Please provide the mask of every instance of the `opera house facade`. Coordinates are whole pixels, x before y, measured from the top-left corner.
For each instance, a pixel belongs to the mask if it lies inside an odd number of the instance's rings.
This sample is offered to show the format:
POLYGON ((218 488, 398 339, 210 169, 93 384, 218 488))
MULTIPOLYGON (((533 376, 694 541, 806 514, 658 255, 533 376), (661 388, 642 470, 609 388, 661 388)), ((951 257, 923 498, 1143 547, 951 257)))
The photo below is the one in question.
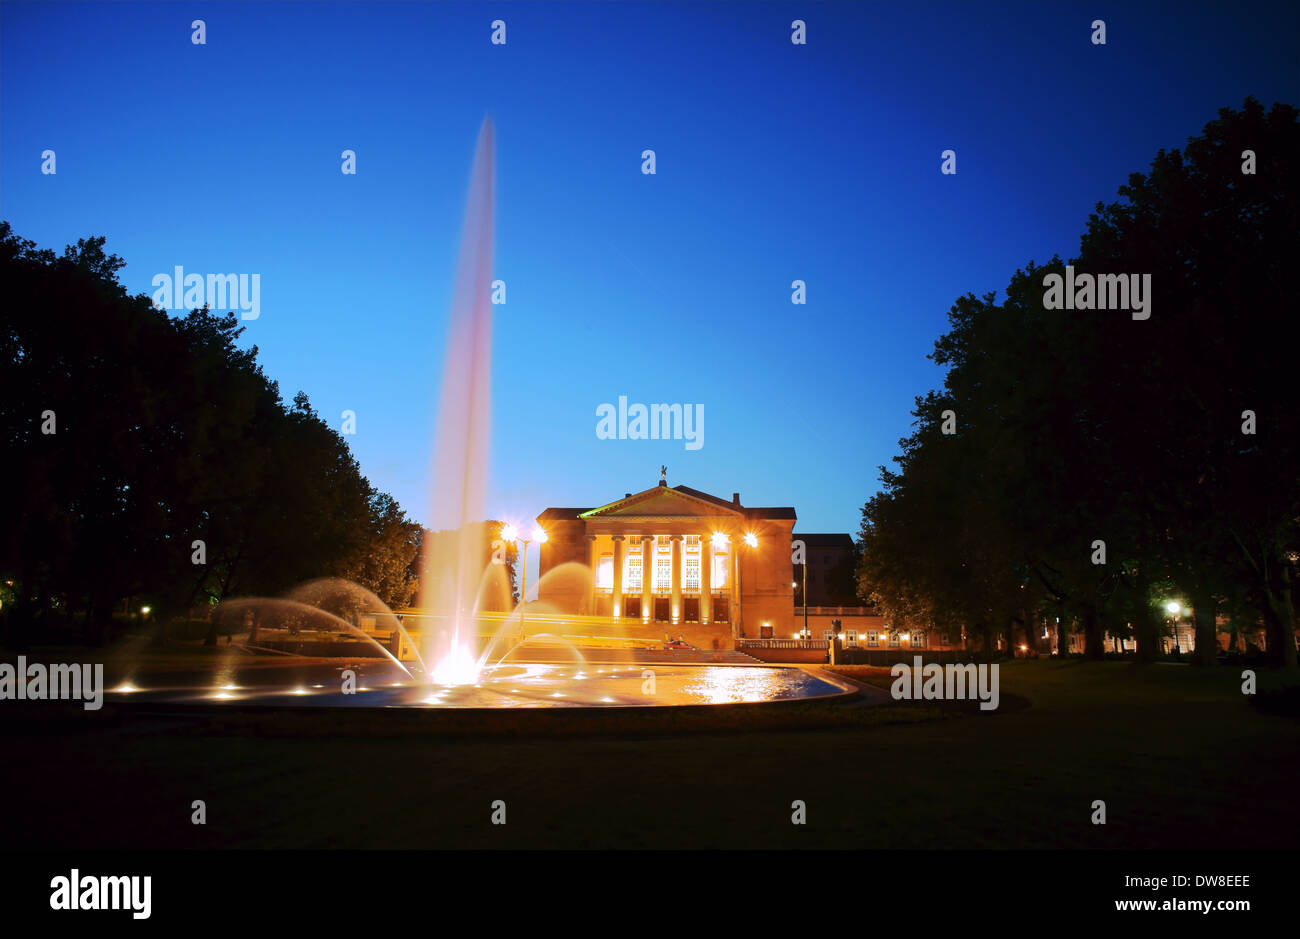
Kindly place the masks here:
POLYGON ((747 637, 789 636, 794 630, 794 583, 791 578, 791 544, 796 515, 793 507, 746 507, 735 492, 730 501, 684 486, 669 487, 663 479, 657 486, 596 507, 546 509, 536 519, 548 535, 540 554, 539 599, 564 612, 611 618, 704 642, 712 638, 721 644, 747 637), (569 563, 586 568, 585 577, 547 578, 547 572, 569 563))

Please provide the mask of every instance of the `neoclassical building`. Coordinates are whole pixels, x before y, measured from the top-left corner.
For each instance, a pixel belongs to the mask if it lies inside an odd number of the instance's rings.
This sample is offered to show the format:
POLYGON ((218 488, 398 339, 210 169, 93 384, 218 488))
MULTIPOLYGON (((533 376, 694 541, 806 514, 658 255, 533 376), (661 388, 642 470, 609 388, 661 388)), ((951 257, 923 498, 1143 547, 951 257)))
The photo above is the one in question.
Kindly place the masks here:
POLYGON ((549 538, 541 545, 539 599, 566 613, 611 617, 690 637, 753 638, 790 635, 794 628, 791 535, 797 517, 792 507, 746 507, 735 492, 730 501, 684 486, 669 487, 663 478, 657 486, 594 508, 547 508, 536 519, 549 538), (586 570, 569 577, 546 575, 569 562, 586 570))

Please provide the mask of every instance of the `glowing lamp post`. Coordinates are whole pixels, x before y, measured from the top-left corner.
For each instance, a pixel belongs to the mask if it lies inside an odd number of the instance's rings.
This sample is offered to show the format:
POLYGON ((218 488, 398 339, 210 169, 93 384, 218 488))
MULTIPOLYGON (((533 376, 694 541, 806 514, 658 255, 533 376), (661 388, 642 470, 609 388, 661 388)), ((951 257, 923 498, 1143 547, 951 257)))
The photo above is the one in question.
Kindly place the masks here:
POLYGON ((519 642, 523 643, 525 636, 527 565, 527 551, 530 541, 536 541, 539 545, 548 541, 548 535, 540 526, 536 526, 528 538, 521 538, 517 529, 512 525, 508 524, 502 527, 501 535, 504 540, 512 542, 519 541, 523 543, 522 561, 520 608, 520 631, 519 642))
MULTIPOLYGON (((743 588, 742 567, 739 552, 736 552, 736 558, 738 606, 737 625, 740 637, 744 637, 743 604, 743 588)), ((758 539, 756 533, 748 532, 743 535, 743 543, 751 549, 758 548, 758 539)))
POLYGON ((801 596, 803 611, 803 636, 804 640, 810 640, 810 636, 808 624, 808 600, 807 583, 808 559, 805 553, 802 569, 802 587, 801 596))
POLYGON ((1178 632, 1178 619, 1179 615, 1182 611, 1181 605, 1176 601, 1168 601, 1165 606, 1167 612, 1171 615, 1172 621, 1174 644, 1174 652, 1176 655, 1180 654, 1180 650, 1178 632))
MULTIPOLYGON (((802 632, 796 634, 796 638, 801 639, 807 639, 806 633, 807 629, 806 624, 807 620, 806 599, 806 561, 805 564, 805 577, 803 594, 804 598, 802 602, 804 606, 804 611, 805 625, 802 632)), ((791 581, 792 590, 799 590, 799 583, 796 581, 791 581)))

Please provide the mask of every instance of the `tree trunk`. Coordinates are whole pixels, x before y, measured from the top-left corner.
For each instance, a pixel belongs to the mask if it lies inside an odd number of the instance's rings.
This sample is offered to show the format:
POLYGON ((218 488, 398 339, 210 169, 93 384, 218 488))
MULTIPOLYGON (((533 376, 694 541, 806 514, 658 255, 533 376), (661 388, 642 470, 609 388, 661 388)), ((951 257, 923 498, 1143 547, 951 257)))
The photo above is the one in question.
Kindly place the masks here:
POLYGON ((1085 646, 1083 655, 1085 660, 1094 661, 1100 661, 1104 659, 1104 635, 1100 625, 1097 608, 1091 603, 1083 603, 1081 608, 1085 646))
POLYGON ((1191 664, 1200 667, 1216 666, 1218 648, 1215 604, 1211 592, 1202 587, 1195 588, 1191 595, 1195 625, 1195 651, 1191 664))
POLYGON ((1143 609, 1138 612, 1134 626, 1137 662, 1146 663, 1153 663, 1158 659, 1161 653, 1159 639, 1159 628, 1157 619, 1152 611, 1143 609))
POLYGON ((1151 593, 1146 576, 1139 574, 1137 581, 1137 608, 1135 613, 1134 626, 1137 660, 1142 663, 1152 663, 1160 656, 1158 620, 1150 599, 1151 593))
POLYGON ((1282 566, 1274 584, 1265 590, 1268 612, 1266 618, 1269 662, 1277 666, 1294 669, 1297 665, 1297 653, 1295 633, 1295 620, 1289 571, 1282 566))

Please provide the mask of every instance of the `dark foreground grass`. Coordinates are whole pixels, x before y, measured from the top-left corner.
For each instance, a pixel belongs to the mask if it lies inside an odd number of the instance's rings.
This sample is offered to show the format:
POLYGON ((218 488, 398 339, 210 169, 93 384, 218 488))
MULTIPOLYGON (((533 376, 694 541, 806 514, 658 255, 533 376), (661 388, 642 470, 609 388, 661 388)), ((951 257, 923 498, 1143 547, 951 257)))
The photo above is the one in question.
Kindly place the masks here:
MULTIPOLYGON (((1072 848, 1292 848, 1300 821, 1294 781, 1300 762, 1300 720, 1252 707, 1240 692, 1240 670, 1024 661, 1002 665, 1001 690, 1006 707, 995 713, 913 706, 856 707, 841 701, 766 708, 690 709, 674 713, 629 715, 626 724, 544 726, 554 716, 533 712, 520 721, 478 728, 472 736, 394 721, 383 710, 359 716, 347 710, 277 718, 233 713, 221 719, 141 711, 43 721, 4 719, 7 823, 16 836, 43 847, 382 847, 1072 848), (492 800, 506 801, 508 825, 490 825, 492 800), (208 825, 190 825, 191 801, 207 803, 208 825), (1106 801, 1107 825, 1091 825, 1092 802, 1106 801), (790 822, 793 800, 807 803, 807 825, 790 822), (345 722, 323 733, 321 721, 345 722)), ((1282 680, 1260 673, 1266 689, 1282 680)))

